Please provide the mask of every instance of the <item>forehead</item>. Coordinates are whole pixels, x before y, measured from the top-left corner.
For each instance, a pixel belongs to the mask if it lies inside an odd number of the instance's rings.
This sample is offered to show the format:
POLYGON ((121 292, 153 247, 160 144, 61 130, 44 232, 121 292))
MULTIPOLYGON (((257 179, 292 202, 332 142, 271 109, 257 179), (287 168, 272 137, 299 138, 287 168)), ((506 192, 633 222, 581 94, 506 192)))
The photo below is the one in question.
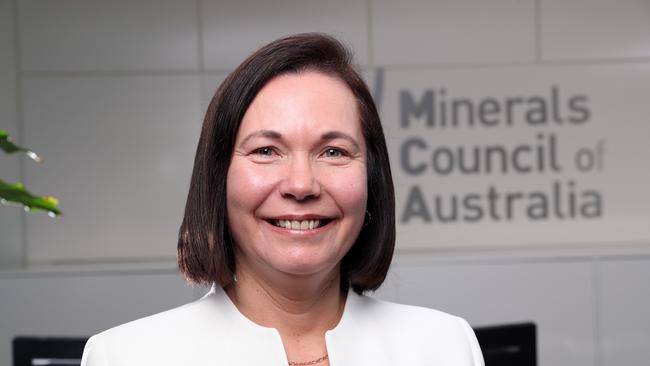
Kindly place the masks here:
POLYGON ((356 98, 348 86, 338 78, 315 71, 308 71, 294 74, 282 74, 270 80, 258 93, 244 115, 238 134, 238 140, 242 136, 260 129, 272 130, 287 134, 310 131, 316 133, 338 130, 358 137, 362 135, 356 98))

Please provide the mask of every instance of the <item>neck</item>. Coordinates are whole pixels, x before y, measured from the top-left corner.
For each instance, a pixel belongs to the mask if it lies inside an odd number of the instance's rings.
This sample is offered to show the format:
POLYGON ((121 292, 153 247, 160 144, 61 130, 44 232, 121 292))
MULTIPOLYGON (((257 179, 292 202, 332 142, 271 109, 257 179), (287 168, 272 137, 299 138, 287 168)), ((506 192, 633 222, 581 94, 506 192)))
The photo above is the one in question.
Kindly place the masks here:
POLYGON ((346 296, 340 290, 340 270, 338 266, 328 273, 308 276, 293 276, 285 274, 276 274, 275 276, 261 275, 249 270, 247 266, 237 265, 237 281, 227 288, 226 292, 241 313, 254 322, 263 326, 276 328, 283 335, 290 335, 298 337, 312 335, 322 335, 326 331, 335 327, 341 317, 346 296))

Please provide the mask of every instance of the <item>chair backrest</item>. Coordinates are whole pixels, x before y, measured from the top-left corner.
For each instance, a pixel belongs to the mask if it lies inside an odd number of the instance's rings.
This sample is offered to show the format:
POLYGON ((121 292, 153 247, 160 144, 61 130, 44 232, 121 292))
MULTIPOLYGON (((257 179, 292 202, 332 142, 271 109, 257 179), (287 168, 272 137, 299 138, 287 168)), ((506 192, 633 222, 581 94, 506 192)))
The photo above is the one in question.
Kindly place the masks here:
POLYGON ((47 337, 36 337, 20 336, 13 339, 13 366, 76 366, 80 365, 81 358, 87 337, 77 338, 47 337))
POLYGON ((478 340, 482 350, 486 366, 537 366, 536 327, 534 323, 519 323, 517 324, 511 324, 474 328, 478 340))

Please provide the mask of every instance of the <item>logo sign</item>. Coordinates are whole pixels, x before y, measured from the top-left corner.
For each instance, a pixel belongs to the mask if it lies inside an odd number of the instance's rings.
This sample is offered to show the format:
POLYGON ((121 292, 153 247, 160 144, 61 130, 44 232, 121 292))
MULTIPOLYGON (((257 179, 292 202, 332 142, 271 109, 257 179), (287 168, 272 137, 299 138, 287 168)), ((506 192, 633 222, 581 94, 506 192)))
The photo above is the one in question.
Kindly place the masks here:
POLYGON ((390 152, 397 197, 398 248, 496 247, 500 246, 600 244, 647 242, 650 237, 650 154, 650 67, 646 65, 565 66, 439 70, 379 70, 375 71, 374 94, 379 103, 390 152))

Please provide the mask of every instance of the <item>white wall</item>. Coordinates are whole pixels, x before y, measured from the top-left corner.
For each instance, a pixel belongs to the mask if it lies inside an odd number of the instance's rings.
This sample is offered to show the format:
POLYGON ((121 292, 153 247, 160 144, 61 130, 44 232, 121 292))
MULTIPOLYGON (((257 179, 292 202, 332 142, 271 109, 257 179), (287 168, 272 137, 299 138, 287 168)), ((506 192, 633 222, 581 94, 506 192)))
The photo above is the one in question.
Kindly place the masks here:
MULTIPOLYGON (((625 98, 626 90, 644 91, 650 63, 650 1, 635 0, 591 0, 392 1, 386 0, 322 1, 216 1, 0 0, 0 127, 45 157, 42 165, 18 157, 0 155, 0 173, 5 181, 23 180, 33 192, 57 195, 65 215, 57 219, 24 213, 13 207, 0 208, 0 364, 10 364, 10 340, 17 334, 86 335, 129 320, 181 304, 199 296, 201 290, 187 288, 174 271, 175 246, 203 112, 215 88, 231 68, 255 48, 284 34, 306 31, 326 31, 342 39, 352 48, 372 88, 378 68, 384 72, 382 114, 385 124, 396 123, 394 89, 417 84, 408 80, 440 81, 484 95, 491 92, 484 81, 493 78, 504 81, 500 88, 537 88, 549 79, 572 80, 573 86, 595 95, 610 87, 619 102, 594 106, 622 119, 609 121, 629 127, 635 116, 648 110, 640 93, 625 98)), ((540 365, 614 365, 641 364, 650 357, 650 292, 650 240, 644 230, 650 210, 650 196, 627 202, 624 194, 646 184, 621 165, 593 183, 605 185, 620 205, 617 215, 625 215, 615 236, 595 235, 579 222, 536 226, 529 223, 485 227, 458 246, 459 236, 442 244, 443 229, 427 226, 401 234, 394 267, 379 297, 438 308, 466 317, 474 326, 529 320, 538 323, 540 365), (639 222, 635 234, 628 230, 627 222, 639 222), (421 245, 414 240, 432 237, 421 245)), ((620 141, 647 142, 647 118, 635 137, 623 136, 620 141)), ((648 150, 620 149, 620 160, 648 150)), ((387 126, 389 144, 401 138, 387 126)), ((393 162, 398 185, 407 182, 393 162)))
MULTIPOLYGON (((12 1, 4 0, 0 2, 0 86, 0 127, 14 136, 21 137, 21 127, 18 116, 18 90, 17 82, 18 74, 16 65, 13 7, 12 1)), ((1 208, 0 213, 0 261, 0 266, 14 266, 22 264, 23 254, 23 221, 22 214, 19 209, 1 208)), ((2 180, 9 182, 19 181, 21 174, 20 159, 2 154, 0 158, 0 171, 2 171, 2 180)))

